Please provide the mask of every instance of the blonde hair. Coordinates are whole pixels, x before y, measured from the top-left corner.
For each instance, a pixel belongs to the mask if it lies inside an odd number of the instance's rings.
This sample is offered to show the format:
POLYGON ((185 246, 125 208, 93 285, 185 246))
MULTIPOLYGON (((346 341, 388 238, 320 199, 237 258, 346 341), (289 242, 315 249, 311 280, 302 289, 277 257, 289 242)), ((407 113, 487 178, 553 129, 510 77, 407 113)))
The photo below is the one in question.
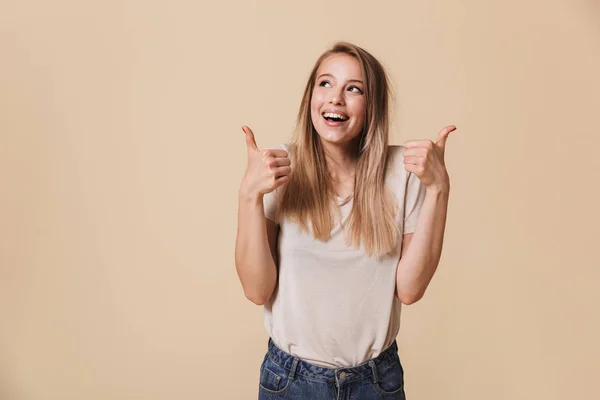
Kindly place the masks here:
POLYGON ((331 207, 339 214, 333 189, 330 182, 325 153, 311 119, 311 99, 319 66, 329 56, 342 53, 352 56, 359 62, 364 78, 366 112, 365 125, 359 136, 359 151, 354 180, 353 205, 345 225, 346 243, 355 248, 362 246, 366 254, 377 259, 395 248, 399 233, 395 220, 396 203, 385 183, 385 176, 388 165, 389 109, 390 86, 388 77, 381 63, 373 56, 362 48, 347 42, 338 42, 318 58, 309 77, 298 112, 296 127, 288 149, 293 168, 290 181, 282 187, 277 209, 279 216, 287 218, 298 223, 303 231, 307 232, 310 221, 314 238, 325 242, 329 240, 334 223, 331 207))

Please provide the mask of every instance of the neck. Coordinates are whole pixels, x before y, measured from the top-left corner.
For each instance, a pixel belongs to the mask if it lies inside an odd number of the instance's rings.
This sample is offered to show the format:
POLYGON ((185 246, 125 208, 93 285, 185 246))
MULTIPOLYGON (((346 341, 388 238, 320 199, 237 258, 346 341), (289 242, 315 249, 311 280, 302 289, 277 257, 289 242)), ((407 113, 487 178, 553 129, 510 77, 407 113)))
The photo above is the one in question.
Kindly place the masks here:
POLYGON ((327 162, 329 172, 332 177, 337 178, 341 178, 354 176, 357 160, 358 162, 358 140, 353 140, 353 141, 341 144, 335 144, 321 140, 327 162))

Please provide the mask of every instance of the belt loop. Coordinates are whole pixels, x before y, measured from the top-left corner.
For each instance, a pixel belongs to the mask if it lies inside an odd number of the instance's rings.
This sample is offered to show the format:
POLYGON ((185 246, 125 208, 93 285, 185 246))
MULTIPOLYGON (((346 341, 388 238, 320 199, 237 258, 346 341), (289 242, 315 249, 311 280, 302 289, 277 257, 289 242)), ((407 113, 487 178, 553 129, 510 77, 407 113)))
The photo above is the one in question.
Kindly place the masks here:
POLYGON ((295 375, 297 367, 299 360, 297 357, 294 357, 290 372, 289 379, 292 380, 295 378, 295 375))
POLYGON ((377 369, 374 361, 372 360, 370 361, 369 362, 370 367, 371 366, 373 374, 374 383, 377 383, 378 381, 377 369))

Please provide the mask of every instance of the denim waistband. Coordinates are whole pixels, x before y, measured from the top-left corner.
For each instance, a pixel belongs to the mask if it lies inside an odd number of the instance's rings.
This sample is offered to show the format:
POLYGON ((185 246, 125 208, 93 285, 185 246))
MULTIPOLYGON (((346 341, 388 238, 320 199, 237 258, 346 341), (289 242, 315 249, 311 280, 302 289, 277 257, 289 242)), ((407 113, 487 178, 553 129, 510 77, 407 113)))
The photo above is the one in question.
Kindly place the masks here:
POLYGON ((398 357, 398 348, 396 340, 386 349, 380 353, 377 357, 355 366, 346 367, 330 368, 314 364, 303 360, 282 350, 275 343, 269 336, 267 356, 273 361, 290 371, 292 375, 301 375, 310 379, 328 382, 335 382, 361 379, 373 376, 376 383, 378 373, 386 370, 388 366, 394 363, 398 357))

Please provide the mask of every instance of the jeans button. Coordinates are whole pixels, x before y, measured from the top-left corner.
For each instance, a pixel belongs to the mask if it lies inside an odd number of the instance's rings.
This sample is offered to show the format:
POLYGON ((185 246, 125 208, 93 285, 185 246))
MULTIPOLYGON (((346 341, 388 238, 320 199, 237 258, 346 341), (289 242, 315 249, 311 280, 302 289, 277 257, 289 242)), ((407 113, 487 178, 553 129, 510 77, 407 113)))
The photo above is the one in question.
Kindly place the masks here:
POLYGON ((344 379, 346 375, 346 374, 345 372, 341 372, 339 376, 341 378, 339 379, 344 379))

